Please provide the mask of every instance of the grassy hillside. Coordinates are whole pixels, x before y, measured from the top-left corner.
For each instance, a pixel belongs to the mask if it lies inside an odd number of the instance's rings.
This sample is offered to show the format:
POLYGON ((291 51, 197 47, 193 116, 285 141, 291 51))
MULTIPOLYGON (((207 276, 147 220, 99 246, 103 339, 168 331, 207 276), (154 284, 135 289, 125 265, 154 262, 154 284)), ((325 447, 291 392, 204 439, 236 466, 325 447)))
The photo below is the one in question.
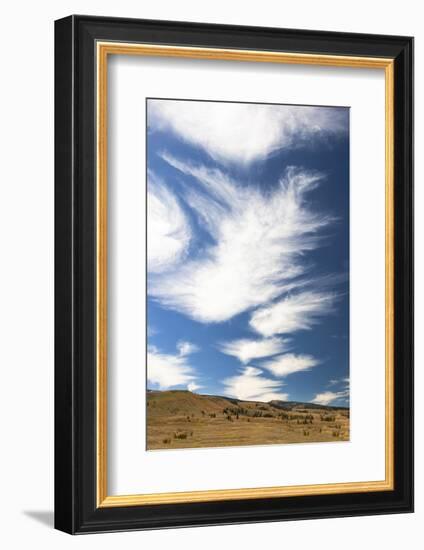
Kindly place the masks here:
POLYGON ((148 450, 159 449, 253 445, 331 441, 349 441, 349 412, 347 408, 326 407, 305 403, 284 402, 278 401, 267 403, 237 400, 219 396, 200 395, 187 391, 172 390, 174 391, 147 391, 147 446, 148 450))

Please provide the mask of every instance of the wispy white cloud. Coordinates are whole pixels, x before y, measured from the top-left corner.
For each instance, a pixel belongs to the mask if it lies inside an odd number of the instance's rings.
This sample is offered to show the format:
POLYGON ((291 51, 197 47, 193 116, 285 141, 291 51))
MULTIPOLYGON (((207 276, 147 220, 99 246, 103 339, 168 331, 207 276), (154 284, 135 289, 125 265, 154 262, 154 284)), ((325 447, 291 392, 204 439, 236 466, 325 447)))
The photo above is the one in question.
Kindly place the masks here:
POLYGON ((147 335, 148 337, 152 337, 157 335, 159 334, 159 330, 157 328, 150 325, 148 325, 147 328, 147 335))
MULTIPOLYGON (((162 306, 176 310, 200 322, 220 322, 230 319, 238 314, 273 300, 286 291, 303 284, 299 277, 304 276, 308 268, 305 262, 304 253, 321 245, 319 231, 333 221, 330 217, 312 212, 306 203, 305 195, 317 186, 322 178, 321 174, 289 167, 276 188, 264 190, 260 186, 244 185, 229 178, 219 170, 211 170, 203 166, 193 166, 165 155, 164 159, 184 174, 196 178, 198 185, 187 189, 185 199, 210 236, 211 244, 203 246, 200 252, 168 270, 151 278, 149 282, 149 292, 162 306)), ((318 305, 311 304, 309 309, 312 317, 317 316, 318 305)), ((320 303, 320 311, 323 311, 324 296, 314 296, 320 303)), ((303 323, 309 323, 305 314, 303 323)), ((266 315, 262 312, 259 316, 259 320, 266 315)), ((267 329, 266 335, 273 334, 267 329)))
POLYGON ((340 400, 345 400, 349 397, 350 391, 350 380, 348 376, 344 378, 336 379, 331 379, 328 385, 333 386, 339 386, 340 389, 337 391, 325 391, 321 393, 316 394, 312 401, 314 403, 325 405, 329 405, 340 400))
POLYGON ((273 400, 288 400, 288 394, 279 391, 284 385, 281 381, 277 381, 264 377, 260 369, 250 366, 242 367, 241 373, 223 380, 224 388, 224 395, 238 399, 245 400, 249 400, 267 402, 273 400))
POLYGON ((349 396, 349 391, 347 390, 337 392, 329 391, 325 391, 321 393, 316 394, 314 398, 313 398, 311 402, 314 403, 326 406, 331 404, 343 398, 343 399, 349 396))
POLYGON ((150 170, 148 176, 148 194, 147 198, 148 218, 147 247, 148 268, 150 272, 161 272, 169 269, 181 260, 187 252, 189 246, 191 235, 190 225, 176 197, 150 170))
POLYGON ((163 100, 148 100, 148 123, 150 131, 159 130, 171 131, 185 141, 204 150, 213 158, 222 162, 232 162, 246 165, 253 161, 263 159, 278 149, 296 148, 313 145, 315 137, 322 137, 345 134, 348 128, 348 109, 283 105, 266 105, 242 103, 163 100))
POLYGON ((303 371, 307 371, 319 364, 319 361, 310 355, 306 355, 284 354, 262 363, 261 362, 261 367, 271 372, 275 376, 280 377, 284 377, 290 374, 303 371))
POLYGON ((332 312, 334 308, 334 304, 336 297, 335 293, 326 292, 304 291, 295 294, 291 294, 278 301, 264 307, 257 309, 251 316, 249 323, 254 330, 264 336, 268 337, 278 334, 292 333, 301 330, 306 330, 310 329, 318 322, 319 318, 332 312))
POLYGON ((329 386, 333 386, 342 385, 349 386, 350 382, 350 379, 347 377, 343 377, 345 378, 331 379, 329 380, 328 385, 329 386))
POLYGON ((238 358, 242 363, 246 364, 254 359, 271 356, 281 353, 287 349, 289 340, 280 338, 269 338, 267 339, 252 340, 250 339, 243 339, 226 342, 221 343, 218 347, 221 352, 238 358))
POLYGON ((200 349, 198 346, 190 342, 186 341, 179 341, 177 344, 177 348, 179 352, 179 355, 183 357, 186 356, 190 355, 199 351, 200 349))
POLYGON ((188 364, 186 356, 161 353, 155 346, 149 346, 147 356, 147 378, 149 383, 155 385, 161 390, 165 390, 179 386, 185 386, 196 381, 196 376, 195 370, 188 364))
POLYGON ((190 382, 187 386, 187 389, 191 392, 195 392, 197 390, 202 388, 204 386, 198 385, 198 384, 194 382, 190 382))

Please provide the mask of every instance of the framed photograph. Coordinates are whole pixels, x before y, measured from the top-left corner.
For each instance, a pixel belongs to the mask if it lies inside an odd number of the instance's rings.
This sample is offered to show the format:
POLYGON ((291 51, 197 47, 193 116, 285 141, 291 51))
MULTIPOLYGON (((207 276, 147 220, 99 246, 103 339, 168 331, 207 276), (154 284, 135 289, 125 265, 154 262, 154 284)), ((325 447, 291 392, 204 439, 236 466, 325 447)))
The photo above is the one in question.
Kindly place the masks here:
POLYGON ((404 512, 413 510, 413 263, 412 237, 413 145, 413 38, 403 37, 76 16, 55 21, 55 283, 55 528, 74 534, 126 530, 404 512))

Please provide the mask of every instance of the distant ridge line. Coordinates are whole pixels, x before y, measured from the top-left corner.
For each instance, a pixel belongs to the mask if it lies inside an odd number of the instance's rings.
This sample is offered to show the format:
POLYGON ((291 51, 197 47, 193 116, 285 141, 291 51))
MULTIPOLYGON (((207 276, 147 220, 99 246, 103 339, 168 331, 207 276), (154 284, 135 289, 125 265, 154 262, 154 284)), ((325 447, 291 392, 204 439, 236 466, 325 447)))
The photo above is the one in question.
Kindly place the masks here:
POLYGON ((153 390, 148 388, 147 393, 189 393, 200 397, 213 398, 217 398, 229 401, 230 403, 235 404, 246 402, 253 403, 267 404, 283 410, 290 410, 296 407, 301 407, 320 410, 349 410, 349 407, 332 405, 323 405, 315 403, 307 402, 291 401, 273 400, 266 402, 251 400, 247 400, 232 398, 227 396, 211 394, 203 394, 192 392, 186 389, 160 390, 153 390))

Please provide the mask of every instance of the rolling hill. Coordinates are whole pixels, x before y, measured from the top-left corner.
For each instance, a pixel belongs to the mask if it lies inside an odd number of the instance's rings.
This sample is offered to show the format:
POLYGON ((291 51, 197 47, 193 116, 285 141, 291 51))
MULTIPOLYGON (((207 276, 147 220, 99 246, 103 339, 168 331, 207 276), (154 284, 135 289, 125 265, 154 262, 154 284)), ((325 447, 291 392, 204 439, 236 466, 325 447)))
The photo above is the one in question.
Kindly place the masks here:
POLYGON ((268 403, 239 400, 222 396, 203 395, 184 390, 176 390, 164 391, 147 390, 147 450, 161 449, 276 444, 306 442, 345 441, 349 439, 349 409, 308 403, 284 401, 272 401, 268 403))

